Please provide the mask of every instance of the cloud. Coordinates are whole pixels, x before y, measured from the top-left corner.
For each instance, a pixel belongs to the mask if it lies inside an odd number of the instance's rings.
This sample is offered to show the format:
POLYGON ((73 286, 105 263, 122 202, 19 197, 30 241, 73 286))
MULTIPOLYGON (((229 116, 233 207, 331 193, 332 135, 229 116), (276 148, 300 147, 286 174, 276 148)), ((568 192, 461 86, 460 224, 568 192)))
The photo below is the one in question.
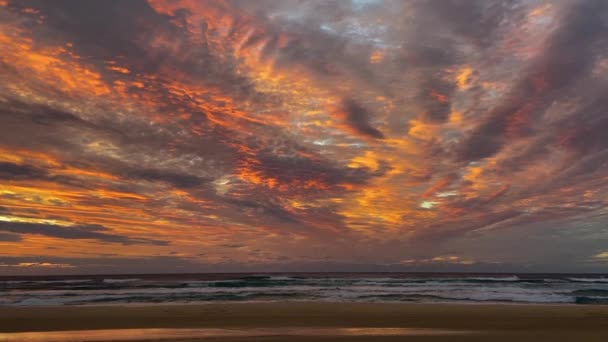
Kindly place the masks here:
POLYGON ((166 182, 178 188, 186 188, 199 186, 209 181, 209 180, 197 176, 177 173, 172 171, 168 171, 152 169, 136 169, 125 174, 125 178, 134 178, 144 180, 166 182))
POLYGON ((362 3, 343 1, 144 1, 91 3, 71 1, 26 1, 9 1, 0 8, 0 72, 4 75, 0 90, 0 229, 4 255, 18 257, 29 234, 41 236, 31 253, 41 258, 6 261, 11 265, 34 262, 78 265, 73 271, 109 269, 92 265, 99 259, 124 254, 134 258, 108 261, 112 268, 133 261, 134 269, 161 259, 165 271, 174 267, 220 269, 229 263, 235 270, 247 263, 273 268, 272 263, 310 267, 338 259, 332 267, 349 264, 354 270, 381 267, 491 269, 492 262, 538 268, 577 264, 586 270, 589 255, 604 238, 608 156, 606 103, 608 60, 604 1, 383 1, 362 3), (502 250, 501 236, 511 242, 520 230, 532 226, 545 233, 519 253, 490 254, 502 250), (402 260, 431 260, 419 266, 400 264, 402 260), (475 265, 441 262, 456 256, 475 265), (536 263, 544 250, 556 259, 536 263), (179 250, 172 260, 154 258, 179 250), (60 259, 67 256, 82 256, 83 262, 60 259), (249 254, 234 245, 265 252, 249 254), (557 245, 572 254, 565 256, 553 249, 557 245), (574 228, 580 236, 567 235, 574 228))
POLYGON ((26 165, 20 165, 8 162, 0 162, 0 179, 24 179, 41 178, 46 174, 41 170, 37 169, 34 167, 26 165))
POLYGON ((420 87, 421 89, 418 98, 419 103, 424 109, 423 117, 426 121, 433 122, 444 122, 448 119, 451 112, 451 104, 449 98, 455 89, 455 85, 450 82, 443 81, 439 78, 432 78, 424 81, 420 87))
POLYGON ((228 248, 232 248, 239 249, 247 246, 243 245, 237 244, 225 244, 220 246, 221 247, 228 248))
POLYGON ((50 256, 10 257, 0 256, 0 268, 5 272, 10 272, 14 274, 27 275, 56 274, 60 275, 71 274, 150 274, 157 270, 164 272, 175 272, 175 270, 193 271, 202 270, 205 266, 182 258, 178 256, 152 256, 144 258, 132 257, 123 257, 116 255, 117 256, 89 257, 56 257, 50 256))
POLYGON ((595 257, 593 258, 604 259, 608 258, 608 251, 604 251, 604 252, 599 253, 593 256, 595 257))
POLYGON ((504 101, 491 111, 484 121, 469 135, 459 148, 458 159, 468 161, 477 160, 495 155, 511 139, 518 136, 532 134, 532 123, 538 119, 553 101, 568 92, 587 77, 596 56, 593 52, 594 46, 602 38, 602 33, 606 28, 606 23, 596 14, 605 9, 605 3, 592 1, 576 3, 562 16, 563 23, 550 37, 544 49, 506 96, 504 101))
POLYGON ((384 137, 383 133, 377 129, 370 125, 370 115, 368 111, 352 99, 346 99, 343 104, 346 115, 345 122, 358 133, 371 138, 378 139, 383 139, 384 137))
POLYGON ((77 224, 69 226, 64 226, 42 223, 14 222, 0 221, 0 231, 18 234, 32 234, 64 239, 91 239, 110 243, 131 244, 143 244, 166 245, 166 241, 133 238, 109 233, 109 229, 100 225, 95 225, 77 224))
POLYGON ((21 236, 17 234, 5 233, 0 233, 0 241, 11 242, 18 242, 22 241, 22 240, 21 236))
POLYGON ((21 262, 17 264, 8 264, 0 263, 0 267, 23 268, 71 268, 75 267, 75 266, 68 264, 62 264, 46 262, 21 262))
POLYGON ((451 264, 472 265, 476 263, 476 262, 472 260, 453 255, 443 256, 437 256, 424 259, 408 259, 400 261, 400 264, 437 264, 435 263, 444 264, 451 264))

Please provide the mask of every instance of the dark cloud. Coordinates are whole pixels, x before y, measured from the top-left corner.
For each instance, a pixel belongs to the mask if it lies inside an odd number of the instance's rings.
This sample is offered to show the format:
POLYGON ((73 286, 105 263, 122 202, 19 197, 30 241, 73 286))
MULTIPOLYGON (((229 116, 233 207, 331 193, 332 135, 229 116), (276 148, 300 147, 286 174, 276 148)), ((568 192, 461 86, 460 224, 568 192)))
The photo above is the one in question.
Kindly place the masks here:
POLYGON ((78 224, 67 226, 61 226, 52 224, 42 223, 16 222, 0 221, 0 231, 18 234, 33 234, 66 239, 91 239, 105 242, 127 244, 141 244, 168 245, 166 241, 143 239, 137 239, 111 233, 109 229, 103 226, 95 224, 94 225, 78 224))
MULTIPOLYGON (((602 94, 598 96, 602 96, 596 101, 578 111, 572 118, 563 124, 566 128, 562 130, 561 141, 566 147, 576 151, 578 156, 584 156, 604 150, 608 147, 608 142, 605 138, 605 133, 608 128, 608 118, 606 115, 606 109, 608 102, 602 94), (571 128, 576 126, 576 130, 571 128)), ((608 87, 599 87, 601 92, 608 90, 608 87)))
POLYGON ((0 241, 9 242, 18 242, 22 241, 22 239, 20 235, 16 234, 12 234, 0 233, 0 241))
POLYGON ((606 3, 601 1, 582 1, 571 7, 564 16, 562 25, 550 38, 543 53, 534 61, 521 81, 515 84, 510 94, 506 96, 505 101, 492 110, 482 124, 473 131, 459 147, 457 154, 458 160, 471 161, 493 156, 514 136, 531 134, 530 127, 547 108, 555 101, 575 93, 578 82, 585 80, 597 55, 593 53, 596 44, 602 37, 607 28, 606 20, 602 16, 606 8, 606 3))
POLYGON ((428 1, 419 1, 416 3, 419 9, 423 13, 418 14, 424 19, 430 19, 434 21, 434 24, 440 24, 446 26, 458 36, 466 38, 482 49, 491 46, 498 37, 498 34, 508 22, 509 20, 513 21, 517 16, 521 15, 517 9, 517 1, 507 0, 472 1, 450 0, 432 0, 428 1))
MULTIPOLYGON (((262 58, 273 60, 273 65, 278 68, 293 68, 304 69, 313 75, 317 80, 326 84, 334 77, 346 77, 358 82, 364 82, 369 86, 383 88, 379 83, 369 63, 368 57, 372 49, 371 45, 355 43, 344 34, 350 29, 345 23, 348 16, 357 12, 354 4, 347 2, 311 2, 289 1, 280 2, 268 1, 251 2, 247 1, 232 1, 234 12, 241 14, 232 28, 232 35, 243 35, 247 37, 243 47, 261 46, 262 58), (286 18, 280 14, 286 11, 298 11, 302 16, 286 18), (248 36, 248 30, 254 31, 248 36)), ((367 9, 373 9, 372 5, 367 9)))
MULTIPOLYGON (((52 175, 49 171, 28 165, 24 165, 6 162, 0 162, 0 179, 19 181, 20 180, 44 180, 76 187, 89 188, 91 185, 85 181, 81 181, 76 178, 72 177, 52 175)), ((187 174, 163 170, 151 169, 145 169, 133 169, 129 172, 109 170, 121 175, 126 179, 141 180, 155 182, 164 182, 169 184, 178 188, 190 188, 200 186, 209 182, 209 179, 187 174)))
POLYGON ((241 248, 246 247, 245 245, 237 244, 223 244, 225 245, 220 245, 220 247, 229 248, 233 248, 237 249, 241 248))
MULTIPOLYGON (((75 178, 52 174, 47 170, 29 165, 23 164, 18 164, 7 162, 0 162, 0 179, 8 181, 24 181, 28 180, 32 181, 41 181, 39 180, 54 182, 60 184, 71 186, 87 188, 91 186, 75 178)), ((12 196, 14 197, 19 195, 8 194, 8 197, 12 196)))
POLYGON ((118 133, 114 126, 106 126, 87 121, 65 110, 54 108, 48 104, 26 103, 22 100, 14 100, 0 101, 0 124, 3 128, 2 146, 16 149, 28 148, 36 151, 42 149, 45 153, 57 155, 79 153, 82 148, 81 141, 73 141, 79 134, 117 137, 118 133), (37 139, 31 139, 31 135, 23 134, 25 128, 29 134, 35 135, 37 139))
POLYGON ((254 210, 255 212, 254 216, 261 216, 259 217, 267 216, 278 220, 283 223, 298 223, 299 221, 298 217, 292 213, 288 212, 282 207, 274 203, 259 198, 255 200, 251 200, 235 198, 228 198, 224 200, 227 201, 226 202, 241 208, 249 208, 254 210))
POLYGON ((417 242, 436 243, 442 242, 448 239, 456 237, 472 231, 487 229, 499 224, 509 222, 525 214, 516 210, 506 210, 504 211, 477 214, 471 221, 460 221, 462 220, 447 221, 437 224, 431 225, 422 230, 416 235, 414 239, 417 242))
POLYGON ((45 172, 34 167, 26 165, 21 165, 13 163, 7 162, 0 162, 0 179, 9 180, 37 179, 43 178, 46 175, 45 172))
POLYGON ((277 179, 280 184, 290 184, 295 192, 306 191, 307 186, 313 191, 339 188, 340 184, 363 184, 375 177, 381 176, 390 169, 390 165, 383 163, 378 169, 373 171, 366 168, 356 168, 342 167, 328 160, 320 159, 313 160, 309 158, 299 157, 278 156, 268 151, 263 151, 258 154, 259 164, 252 165, 253 170, 259 171, 268 178, 277 179))
POLYGON ((303 66, 312 71, 315 75, 321 79, 325 79, 334 76, 340 76, 346 73, 357 80, 374 84, 374 76, 370 69, 368 61, 364 56, 368 55, 370 51, 357 51, 361 54, 358 56, 350 52, 349 42, 335 35, 328 34, 326 31, 312 29, 311 26, 304 26, 292 25, 287 28, 296 37, 288 42, 286 46, 277 49, 277 56, 276 63, 278 67, 299 66, 303 66))
POLYGON ((424 111, 423 114, 424 121, 444 123, 448 119, 452 109, 450 99, 452 94, 455 89, 455 85, 450 82, 447 82, 437 77, 428 79, 421 85, 420 93, 418 96, 418 100, 424 111))
POLYGON ((370 124, 371 116, 369 112, 363 107, 355 101, 351 99, 345 99, 343 102, 343 107, 346 114, 345 120, 347 124, 357 132, 365 136, 376 139, 384 139, 384 134, 370 124))
POLYGON ((209 182, 209 179, 205 179, 201 177, 169 171, 153 169, 136 169, 124 175, 126 179, 133 178, 141 180, 154 181, 166 182, 178 188, 187 188, 199 186, 208 182, 209 182))

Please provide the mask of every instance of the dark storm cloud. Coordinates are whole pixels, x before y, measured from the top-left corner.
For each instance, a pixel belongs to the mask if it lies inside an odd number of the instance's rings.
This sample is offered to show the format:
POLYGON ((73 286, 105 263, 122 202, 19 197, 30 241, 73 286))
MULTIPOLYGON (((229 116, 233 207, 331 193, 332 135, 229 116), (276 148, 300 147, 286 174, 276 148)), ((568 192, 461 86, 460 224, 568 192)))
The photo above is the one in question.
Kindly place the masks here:
POLYGON ((20 235, 16 234, 12 234, 8 233, 9 234, 4 233, 0 233, 0 241, 9 242, 18 242, 22 241, 22 239, 20 235))
POLYGON ((570 160, 571 164, 566 166, 561 170, 550 180, 533 189, 539 192, 554 190, 566 186, 581 186, 582 189, 586 183, 590 184, 597 183, 602 184, 602 182, 597 182, 596 178, 605 170, 608 165, 608 149, 580 158, 574 158, 570 160))
POLYGON ((507 175, 512 172, 523 171, 527 165, 543 158, 550 154, 555 145, 555 132, 553 128, 546 128, 551 133, 542 135, 533 140, 524 148, 511 154, 498 162, 497 172, 501 174, 507 175))
POLYGON ((42 104, 31 103, 27 103, 20 101, 12 100, 2 104, 1 110, 2 108, 1 116, 13 116, 20 115, 22 120, 26 119, 31 121, 34 125, 51 127, 56 126, 67 126, 71 125, 83 127, 93 127, 95 126, 83 120, 74 114, 54 108, 50 106, 42 104))
POLYGON ((259 220, 263 217, 267 217, 276 219, 280 222, 285 223, 299 223, 299 218, 286 210, 277 204, 266 201, 262 198, 258 198, 253 200, 234 198, 226 198, 225 202, 241 208, 249 208, 255 210, 256 215, 261 217, 255 220, 259 220))
POLYGON ((48 170, 37 167, 31 165, 11 163, 9 162, 0 162, 0 179, 7 181, 47 181, 70 186, 85 188, 89 188, 91 185, 81 181, 76 178, 66 176, 50 174, 48 170))
POLYGON ((290 25, 286 29, 296 37, 288 42, 286 46, 276 49, 277 58, 275 63, 278 67, 299 66, 304 66, 322 80, 333 77, 348 77, 360 82, 366 82, 372 86, 377 86, 367 58, 370 52, 370 48, 357 47, 357 49, 351 46, 349 41, 337 36, 318 29, 314 29, 310 26, 290 25), (356 50, 359 55, 352 52, 356 50))
MULTIPOLYGON (((276 63, 278 67, 282 67, 292 65, 303 64, 315 73, 319 75, 332 75, 332 65, 334 60, 330 55, 333 51, 322 48, 323 44, 317 47, 310 48, 311 46, 307 44, 307 41, 293 40, 288 43, 288 45, 280 50, 278 59, 276 63)), ((326 35, 315 33, 326 42, 330 38, 326 35)), ((341 44, 338 46, 333 46, 337 49, 343 49, 345 45, 341 44)))
POLYGON ((151 169, 141 169, 132 171, 123 175, 126 179, 132 178, 142 180, 166 182, 178 188, 185 188, 196 187, 209 182, 209 179, 205 179, 197 176, 187 174, 183 174, 170 171, 151 169))
POLYGON ((120 235, 112 234, 108 228, 96 224, 92 225, 82 224, 77 224, 69 226, 62 226, 44 223, 14 222, 0 221, 0 231, 18 234, 31 234, 40 235, 57 238, 70 239, 92 239, 105 242, 127 244, 150 244, 163 246, 168 244, 168 242, 159 240, 141 239, 132 238, 120 235))
POLYGON ((345 120, 347 124, 357 132, 365 136, 376 139, 383 139, 384 137, 383 133, 377 129, 373 127, 370 123, 371 116, 369 112, 363 107, 355 101, 351 99, 345 99, 343 102, 343 106, 346 113, 346 117, 345 120))
POLYGON ((561 124, 562 127, 560 132, 561 142, 564 146, 577 152, 578 155, 584 156, 601 151, 608 148, 608 139, 606 139, 606 133, 608 129, 608 115, 606 109, 608 106, 608 100, 605 95, 608 88, 608 84, 598 84, 596 90, 596 98, 590 104, 585 106, 578 111, 570 118, 561 124))
POLYGON ((488 47, 495 42, 498 34, 507 20, 514 20, 520 13, 517 12, 517 1, 507 0, 470 1, 454 0, 425 0, 415 2, 420 13, 418 14, 423 20, 426 18, 433 18, 447 27, 457 36, 464 37, 478 46, 482 48, 488 47))
POLYGON ((479 56, 485 56, 481 63, 485 63, 495 57, 492 51, 500 40, 505 30, 517 22, 522 15, 521 5, 519 9, 516 1, 483 1, 434 0, 430 1, 416 1, 402 5, 400 10, 407 19, 401 24, 403 46, 399 59, 399 67, 403 72, 415 75, 416 85, 416 103, 419 108, 421 120, 434 124, 447 122, 453 107, 453 99, 456 88, 452 73, 466 63, 479 56), (416 15, 412 16, 412 10, 416 15))
POLYGON ((453 83, 445 81, 439 78, 429 78, 423 82, 420 87, 420 93, 418 96, 418 100, 424 111, 423 115, 424 121, 443 123, 448 119, 451 112, 451 106, 450 97, 455 89, 455 87, 453 83))
POLYGON ((5 162, 0 162, 0 179, 9 180, 37 179, 42 178, 47 174, 45 172, 34 167, 26 165, 21 165, 13 163, 5 162))
POLYGON ((278 180, 280 184, 291 184, 294 190, 302 190, 305 184, 310 183, 311 189, 320 188, 333 188, 342 184, 363 184, 371 179, 382 175, 390 170, 390 165, 380 162, 380 167, 373 171, 366 168, 358 168, 342 167, 326 159, 314 159, 299 157, 278 156, 265 149, 258 154, 258 164, 252 165, 253 169, 261 172, 269 178, 273 178, 278 180))
POLYGON ((364 13, 357 10, 352 2, 342 1, 304 2, 298 1, 232 1, 236 9, 244 11, 246 15, 233 28, 233 35, 240 30, 245 31, 253 27, 258 29, 243 43, 245 47, 263 43, 262 55, 266 58, 275 57, 274 63, 276 67, 303 67, 325 82, 334 77, 341 78, 349 78, 359 82, 366 82, 368 86, 379 86, 368 59, 372 46, 361 42, 354 42, 340 34, 350 29, 345 23, 348 18, 356 12, 360 15, 364 13), (275 14, 296 11, 302 15, 288 18, 275 14), (282 45, 280 37, 287 38, 287 42, 282 45))
POLYGON ((510 190, 510 186, 506 185, 499 188, 493 192, 487 195, 465 200, 459 200, 451 201, 449 205, 451 208, 466 209, 467 211, 478 210, 483 210, 484 207, 492 207, 488 205, 495 204, 492 202, 499 200, 503 196, 510 190))
POLYGON ((582 1, 573 6, 565 15, 562 26, 553 34, 541 56, 534 61, 521 81, 516 84, 503 103, 499 104, 487 117, 466 139, 458 149, 457 158, 464 161, 473 161, 494 155, 508 142, 509 136, 528 135, 533 133, 530 127, 552 102, 574 93, 588 75, 593 62, 598 55, 592 52, 602 38, 608 27, 602 15, 608 9, 606 1, 582 1))
MULTIPOLYGON (((22 180, 44 180, 71 186, 85 188, 90 188, 91 184, 87 182, 81 181, 74 177, 60 176, 50 174, 49 172, 54 170, 45 170, 29 165, 23 165, 6 162, 0 162, 0 179, 17 181, 22 180)), ((121 172, 113 169, 109 171, 115 171, 126 179, 141 180, 155 182, 164 182, 179 188, 188 188, 200 186, 209 182, 209 180, 197 176, 168 171, 153 169, 134 169, 129 172, 121 172)))
POLYGON ((476 230, 482 230, 501 223, 508 222, 516 218, 521 217, 525 213, 515 210, 507 210, 503 211, 477 214, 473 219, 466 221, 459 220, 449 221, 445 221, 440 224, 434 224, 426 227, 415 235, 414 240, 418 242, 437 243, 476 230))
POLYGON ((89 123, 84 121, 72 114, 65 111, 59 110, 43 104, 32 103, 28 103, 18 100, 12 100, 4 101, 0 100, 0 124, 3 129, 2 131, 3 137, 2 141, 3 145, 12 145, 16 148, 37 148, 44 146, 51 150, 60 150, 64 149, 69 151, 75 149, 66 140, 65 132, 75 128, 82 130, 88 130, 94 127, 89 123), (23 134, 23 129, 27 130, 28 134, 23 134), (32 136, 36 136, 36 139, 31 139, 32 136))
POLYGON ((526 164, 544 158, 557 148, 569 154, 558 171, 550 178, 544 180, 527 189, 526 194, 533 193, 539 195, 566 186, 574 186, 582 189, 590 184, 597 183, 600 176, 608 162, 608 144, 604 134, 608 128, 608 120, 605 109, 608 103, 603 95, 608 88, 602 84, 596 86, 592 96, 596 98, 586 105, 573 111, 566 119, 558 121, 554 126, 545 128, 549 133, 536 140, 518 154, 514 154, 500 163, 500 170, 506 173, 525 168, 526 164))
POLYGON ((454 83, 445 79, 445 70, 457 64, 460 57, 458 51, 454 49, 455 42, 442 36, 440 37, 432 36, 429 32, 435 31, 425 27, 429 23, 420 23, 421 27, 417 30, 423 30, 424 39, 413 38, 405 42, 404 55, 401 67, 406 71, 410 70, 416 75, 417 89, 416 101, 421 110, 422 119, 428 122, 443 123, 448 119, 451 109, 451 97, 455 87, 454 83))

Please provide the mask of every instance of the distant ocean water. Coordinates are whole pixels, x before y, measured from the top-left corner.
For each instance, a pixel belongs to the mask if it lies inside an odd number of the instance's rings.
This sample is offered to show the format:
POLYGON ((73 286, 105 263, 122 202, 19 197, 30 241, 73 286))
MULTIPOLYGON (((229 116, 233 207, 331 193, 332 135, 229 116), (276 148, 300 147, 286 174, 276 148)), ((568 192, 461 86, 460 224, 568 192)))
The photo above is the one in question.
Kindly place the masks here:
POLYGON ((405 273, 295 273, 291 274, 188 274, 119 276, 5 277, 0 278, 0 305, 31 306, 56 305, 94 305, 140 303, 187 303, 275 301, 374 302, 447 303, 553 303, 576 304, 608 304, 608 275, 588 274, 497 274, 405 273))

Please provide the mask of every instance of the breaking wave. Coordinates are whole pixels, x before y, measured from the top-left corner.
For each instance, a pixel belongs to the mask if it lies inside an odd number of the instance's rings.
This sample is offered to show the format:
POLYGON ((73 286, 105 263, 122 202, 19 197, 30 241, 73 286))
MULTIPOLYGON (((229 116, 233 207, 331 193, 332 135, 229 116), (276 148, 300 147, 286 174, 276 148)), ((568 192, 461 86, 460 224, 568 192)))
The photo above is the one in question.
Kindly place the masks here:
POLYGON ((167 275, 132 277, 107 277, 95 276, 85 279, 43 279, 16 279, 0 280, 0 305, 40 306, 45 305, 89 305, 139 303, 197 303, 220 302, 283 301, 368 302, 405 302, 424 303, 443 302, 474 303, 558 303, 581 304, 608 304, 608 279, 603 276, 525 275, 437 274, 326 274, 244 275, 167 275))

